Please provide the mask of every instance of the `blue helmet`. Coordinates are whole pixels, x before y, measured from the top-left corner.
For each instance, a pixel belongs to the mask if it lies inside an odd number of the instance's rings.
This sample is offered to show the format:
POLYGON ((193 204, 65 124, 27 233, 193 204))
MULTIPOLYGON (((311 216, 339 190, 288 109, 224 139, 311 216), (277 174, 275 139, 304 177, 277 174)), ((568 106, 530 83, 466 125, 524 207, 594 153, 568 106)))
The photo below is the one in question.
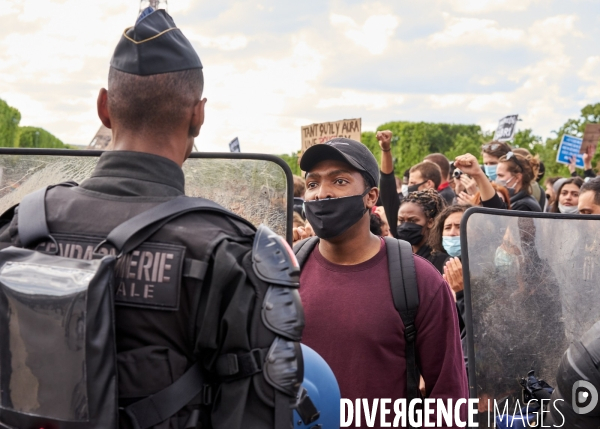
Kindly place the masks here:
POLYGON ((330 367, 320 355, 308 346, 301 344, 304 364, 304 377, 296 406, 293 413, 294 423, 294 429, 340 429, 340 403, 341 395, 337 381, 330 367))

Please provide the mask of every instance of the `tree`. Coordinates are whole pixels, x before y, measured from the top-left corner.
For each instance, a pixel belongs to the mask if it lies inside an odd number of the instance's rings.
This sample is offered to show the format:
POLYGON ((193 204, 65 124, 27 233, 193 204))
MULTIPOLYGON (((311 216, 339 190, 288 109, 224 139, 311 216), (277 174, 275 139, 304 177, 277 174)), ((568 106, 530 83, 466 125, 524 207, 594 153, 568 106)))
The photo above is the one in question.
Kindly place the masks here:
POLYGON ((284 154, 278 156, 281 158, 287 163, 291 170, 294 175, 296 175, 300 176, 301 174, 301 170, 298 163, 298 155, 297 153, 293 153, 290 155, 284 154))
POLYGON ((19 124, 21 119, 21 115, 18 109, 9 106, 4 100, 0 99, 0 147, 13 147, 18 146, 19 124))
MULTIPOLYGON (((556 131, 552 131, 557 135, 553 138, 548 138, 544 144, 539 148, 541 155, 540 156, 546 168, 546 177, 557 176, 569 177, 569 172, 567 166, 556 162, 557 152, 562 138, 565 134, 578 137, 582 137, 587 124, 592 123, 600 123, 600 103, 588 105, 581 109, 580 117, 576 119, 569 119, 556 131)), ((592 161, 592 165, 597 167, 600 160, 600 153, 597 151, 592 161)))
POLYGON ((20 127, 19 143, 17 147, 24 148, 70 148, 53 135, 42 128, 32 127, 20 127))
MULTIPOLYGON (((476 155, 480 154, 483 135, 479 126, 475 125, 461 125, 438 123, 429 123, 421 122, 417 123, 400 121, 382 124, 377 130, 389 130, 393 132, 394 136, 392 147, 392 156, 395 160, 394 171, 396 175, 401 176, 405 170, 418 163, 422 162, 425 156, 432 153, 442 153, 452 160, 458 155, 469 152, 476 155)), ((379 162, 381 154, 375 133, 365 132, 360 140, 371 150, 379 162)))

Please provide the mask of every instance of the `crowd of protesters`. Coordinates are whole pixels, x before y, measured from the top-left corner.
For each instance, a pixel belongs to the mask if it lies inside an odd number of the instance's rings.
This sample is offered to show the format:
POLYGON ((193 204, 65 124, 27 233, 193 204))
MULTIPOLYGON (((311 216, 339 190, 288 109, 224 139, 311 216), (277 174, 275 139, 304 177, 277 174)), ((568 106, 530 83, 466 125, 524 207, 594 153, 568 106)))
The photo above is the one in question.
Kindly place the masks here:
POLYGON ((482 146, 482 166, 474 154, 464 154, 449 161, 442 153, 431 154, 405 172, 402 178, 394 176, 391 152, 392 132, 383 131, 376 133, 381 149, 380 171, 367 177, 368 164, 377 163, 370 153, 359 160, 345 155, 349 141, 336 139, 326 144, 335 147, 342 155, 328 149, 307 151, 300 164, 307 177, 294 178, 294 245, 316 235, 320 242, 302 268, 300 293, 308 316, 304 340, 327 360, 339 380, 343 398, 402 397, 406 394, 405 382, 397 369, 409 366, 403 359, 402 331, 389 326, 390 322, 401 323, 393 318, 389 296, 389 279, 384 278, 388 268, 383 237, 391 237, 409 242, 416 259, 419 292, 429 309, 428 316, 418 316, 421 392, 427 397, 459 398, 468 396, 466 385, 467 356, 460 231, 461 220, 466 210, 472 206, 533 212, 600 214, 600 178, 596 179, 591 165, 592 151, 584 155, 584 178, 578 177, 574 162, 569 166, 571 178, 549 177, 543 183, 544 165, 526 149, 512 147, 507 143, 492 141, 482 146), (351 376, 362 367, 370 367, 369 381, 351 376), (438 285, 443 285, 451 299, 452 315, 447 312, 449 304, 438 285), (440 328, 436 333, 429 332, 425 326, 440 328), (329 200, 340 204, 336 210, 329 200), (423 259, 432 263, 421 267, 423 259))

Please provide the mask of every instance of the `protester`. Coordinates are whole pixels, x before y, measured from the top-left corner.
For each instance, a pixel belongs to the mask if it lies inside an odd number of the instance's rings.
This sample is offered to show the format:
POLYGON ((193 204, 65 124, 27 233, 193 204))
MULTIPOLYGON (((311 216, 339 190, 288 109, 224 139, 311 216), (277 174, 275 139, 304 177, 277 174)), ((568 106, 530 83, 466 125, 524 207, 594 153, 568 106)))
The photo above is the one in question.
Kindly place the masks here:
POLYGON ((435 153, 429 155, 424 158, 424 162, 431 162, 435 164, 440 168, 442 179, 442 183, 438 186, 437 190, 440 194, 445 200, 446 204, 450 205, 454 202, 455 194, 450 184, 450 164, 447 158, 443 154, 439 153, 435 153))
POLYGON ((370 232, 374 235, 379 236, 383 236, 382 229, 383 224, 379 216, 379 215, 376 214, 372 212, 370 214, 370 232))
POLYGON ((539 161, 529 155, 527 158, 513 152, 510 152, 499 159, 496 182, 497 183, 507 188, 511 194, 510 199, 512 210, 542 212, 540 204, 531 194, 531 186, 536 176, 534 172, 534 167, 539 161))
POLYGON ((511 148, 508 144, 497 141, 492 141, 482 146, 482 153, 484 169, 486 175, 491 181, 495 181, 497 176, 496 175, 497 168, 500 158, 510 152, 511 148))
POLYGON ((486 175, 479 165, 477 160, 474 155, 467 153, 467 154, 456 157, 454 165, 464 173, 469 175, 475 182, 480 193, 481 204, 483 207, 505 209, 507 208, 506 204, 502 201, 486 175))
POLYGON ((408 186, 408 193, 428 189, 432 189, 437 190, 442 182, 442 174, 440 168, 434 162, 423 162, 411 167, 410 172, 408 186))
MULTIPOLYGON (((556 192, 553 187, 557 180, 561 179, 561 177, 557 176, 553 177, 550 177, 546 179, 544 183, 546 198, 546 207, 548 208, 553 204, 555 199, 556 199, 556 192)), ((546 208, 545 211, 547 211, 546 208)))
POLYGON ((383 206, 377 206, 374 212, 380 219, 381 223, 381 227, 382 231, 381 236, 389 236, 391 237, 389 225, 383 206))
POLYGON ((293 228, 304 227, 305 221, 303 220, 301 215, 296 211, 294 211, 293 214, 293 228))
POLYGON ((578 213, 578 202, 580 193, 580 189, 584 182, 580 177, 571 177, 573 178, 566 179, 560 186, 558 190, 558 196, 551 206, 549 211, 553 213, 559 213, 574 214, 578 213))
MULTIPOLYGON (((319 239, 302 267, 300 289, 306 320, 303 341, 324 357, 339 381, 342 397, 351 399, 362 398, 370 403, 375 398, 406 398, 407 392, 404 326, 392 302, 387 250, 384 240, 369 232, 369 214, 378 197, 379 168, 375 159, 363 144, 348 139, 338 138, 327 143, 310 147, 302 158, 301 167, 306 173, 305 211, 319 239)), ((424 380, 427 398, 459 399, 468 396, 457 318, 453 298, 447 285, 431 265, 418 256, 414 256, 419 302, 415 325, 419 370, 424 380)), ((393 174, 389 174, 392 196, 398 201, 393 174)), ((391 133, 380 137, 385 148, 390 149, 391 133)), ((441 199, 433 189, 423 193, 435 193, 441 204, 441 199)))
POLYGON ((541 208, 545 207, 546 201, 545 194, 541 186, 538 182, 538 178, 540 175, 541 162, 538 155, 533 156, 527 149, 523 148, 514 148, 513 152, 520 155, 529 160, 532 167, 535 180, 532 180, 531 185, 530 183, 531 194, 538 202, 541 208))
MULTIPOLYGON (((583 161, 584 165, 584 178, 592 178, 596 177, 596 173, 593 171, 592 164, 592 159, 596 151, 596 147, 592 146, 588 146, 585 152, 582 156, 583 161)), ((570 163, 568 166, 571 176, 572 177, 578 177, 576 162, 577 158, 573 156, 570 163)))
MULTIPOLYGON (((506 209, 510 209, 510 196, 508 190, 504 187, 494 182, 490 182, 491 185, 495 190, 498 196, 502 202, 506 205, 506 209)), ((481 201, 481 193, 478 191, 473 198, 471 205, 478 206, 482 206, 481 201)))
POLYGON ((304 219, 303 205, 304 199, 305 186, 305 182, 303 178, 299 176, 294 175, 293 178, 294 193, 294 197, 293 208, 295 213, 297 213, 304 219))
POLYGON ((588 181, 581 186, 578 201, 578 209, 580 214, 593 215, 600 215, 600 179, 596 178, 588 181))
MULTIPOLYGON (((429 189, 421 191, 416 191, 409 194, 403 201, 398 212, 396 233, 398 238, 409 242, 412 246, 414 253, 430 261, 442 275, 445 262, 449 259, 449 255, 445 253, 443 247, 438 245, 432 247, 429 243, 429 239, 435 220, 438 215, 445 208, 445 202, 438 192, 433 189, 429 189)), ((393 234, 394 228, 391 226, 390 230, 393 234)))
POLYGON ((462 251, 460 237, 460 226, 464 213, 471 206, 465 205, 454 205, 444 209, 438 216, 429 240, 432 248, 437 248, 441 245, 451 258, 445 262, 443 277, 447 282, 455 297, 462 346, 466 365, 468 364, 466 330, 466 308, 464 298, 464 292, 463 269, 461 259, 462 251))

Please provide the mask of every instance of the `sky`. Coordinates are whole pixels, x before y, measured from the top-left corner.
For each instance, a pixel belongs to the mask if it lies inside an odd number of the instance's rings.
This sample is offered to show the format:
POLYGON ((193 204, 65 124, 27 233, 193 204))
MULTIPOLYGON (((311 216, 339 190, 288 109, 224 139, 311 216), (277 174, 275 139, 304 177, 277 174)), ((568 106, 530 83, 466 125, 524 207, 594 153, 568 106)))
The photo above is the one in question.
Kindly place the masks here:
MULTIPOLYGON (((494 130, 501 116, 520 114, 519 128, 531 128, 537 136, 549 137, 569 118, 575 118, 586 104, 600 102, 600 2, 596 0, 392 0, 387 1, 317 0, 204 1, 196 0, 169 0, 168 11, 198 52, 204 66, 206 106, 206 120, 196 144, 200 151, 228 151, 228 142, 238 136, 242 152, 289 153, 300 150, 302 125, 351 118, 362 118, 363 131, 372 131, 385 122, 403 120, 481 125, 484 131, 494 130)), ((97 90, 106 86, 110 57, 124 29, 134 24, 140 5, 137 0, 0 0, 0 97, 22 112, 21 125, 41 126, 69 144, 88 145, 100 125, 96 112, 97 90)))

